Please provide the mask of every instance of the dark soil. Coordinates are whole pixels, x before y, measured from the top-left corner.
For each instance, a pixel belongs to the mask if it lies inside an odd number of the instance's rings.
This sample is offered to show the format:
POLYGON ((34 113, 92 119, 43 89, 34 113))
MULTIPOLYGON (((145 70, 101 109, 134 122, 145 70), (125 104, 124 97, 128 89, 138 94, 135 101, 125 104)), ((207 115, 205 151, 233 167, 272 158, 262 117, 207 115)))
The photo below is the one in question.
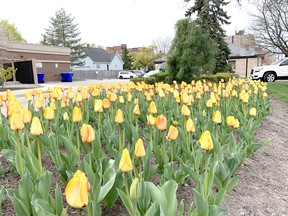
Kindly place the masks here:
MULTIPOLYGON (((243 215, 252 216, 271 216, 269 215, 281 216, 288 215, 288 153, 287 149, 288 145, 288 105, 275 99, 271 99, 271 115, 267 116, 264 121, 255 138, 258 141, 264 142, 273 138, 271 142, 266 144, 252 156, 246 158, 242 167, 238 174, 239 180, 237 185, 225 198, 223 206, 228 209, 228 215, 235 216, 243 215)), ((0 184, 7 188, 17 188, 20 178, 16 171, 12 172, 9 165, 4 158, 0 154, 0 161, 3 166, 3 174, 0 179, 0 184)), ((177 196, 179 203, 183 198, 186 211, 193 200, 192 189, 192 183, 188 183, 178 187, 177 196)), ((103 204, 102 215, 109 216, 128 215, 127 212, 119 199, 109 212, 103 204)), ((55 173, 59 172, 55 170, 54 165, 49 162, 48 158, 43 157, 43 162, 45 169, 50 170, 53 174, 53 181, 52 185, 60 184, 63 193, 65 186, 58 178, 55 173)), ((1 208, 4 216, 15 215, 12 204, 7 197, 1 208)), ((75 215, 75 211, 71 208, 68 208, 69 215, 75 215)))

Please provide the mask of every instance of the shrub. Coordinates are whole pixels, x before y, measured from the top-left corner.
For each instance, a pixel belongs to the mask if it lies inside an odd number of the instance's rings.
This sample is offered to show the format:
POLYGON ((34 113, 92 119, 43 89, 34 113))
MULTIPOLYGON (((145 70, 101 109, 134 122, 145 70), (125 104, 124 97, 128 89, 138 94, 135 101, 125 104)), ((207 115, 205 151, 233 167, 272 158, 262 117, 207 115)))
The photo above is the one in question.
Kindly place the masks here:
POLYGON ((143 78, 145 77, 139 78, 133 78, 130 80, 136 84, 137 82, 142 83, 140 82, 145 82, 147 84, 153 84, 153 86, 156 82, 156 78, 151 76, 152 77, 143 78))
POLYGON ((16 73, 16 71, 18 69, 14 69, 11 67, 6 68, 8 69, 0 68, 0 82, 2 83, 2 87, 4 86, 5 82, 9 80, 13 77, 13 73, 16 73))
POLYGON ((155 77, 157 83, 158 82, 165 82, 165 80, 168 75, 168 73, 166 72, 162 72, 152 75, 152 77, 155 77))

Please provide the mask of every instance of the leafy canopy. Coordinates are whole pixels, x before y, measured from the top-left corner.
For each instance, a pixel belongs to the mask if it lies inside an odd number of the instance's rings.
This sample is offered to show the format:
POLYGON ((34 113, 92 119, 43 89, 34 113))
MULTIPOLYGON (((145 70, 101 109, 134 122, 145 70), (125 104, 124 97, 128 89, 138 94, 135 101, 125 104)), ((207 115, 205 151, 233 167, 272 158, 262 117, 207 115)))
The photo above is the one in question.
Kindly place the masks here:
POLYGON ((6 19, 1 19, 0 22, 0 39, 6 39, 6 40, 18 42, 22 42, 26 43, 27 41, 23 38, 21 34, 17 29, 14 24, 10 24, 6 19))

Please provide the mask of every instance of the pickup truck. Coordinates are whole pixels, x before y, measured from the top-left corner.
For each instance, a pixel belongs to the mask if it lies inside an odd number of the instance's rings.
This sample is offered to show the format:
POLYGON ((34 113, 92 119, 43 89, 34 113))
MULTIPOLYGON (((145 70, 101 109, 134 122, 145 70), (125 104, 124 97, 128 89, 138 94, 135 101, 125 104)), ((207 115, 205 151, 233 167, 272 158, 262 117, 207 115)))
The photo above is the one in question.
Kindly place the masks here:
POLYGON ((251 75, 250 75, 252 79, 260 79, 266 82, 273 82, 277 79, 286 78, 288 78, 288 58, 285 58, 281 60, 274 63, 270 65, 268 65, 252 68, 251 73, 251 75))

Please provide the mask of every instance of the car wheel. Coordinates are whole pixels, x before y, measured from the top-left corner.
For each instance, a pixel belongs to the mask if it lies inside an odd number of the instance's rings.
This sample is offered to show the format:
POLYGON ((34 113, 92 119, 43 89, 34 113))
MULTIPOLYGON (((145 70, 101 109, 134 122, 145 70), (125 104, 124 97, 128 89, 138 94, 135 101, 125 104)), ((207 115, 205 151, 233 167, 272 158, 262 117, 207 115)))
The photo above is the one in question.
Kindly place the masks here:
POLYGON ((123 79, 122 75, 121 77, 120 75, 119 79, 123 79))
POLYGON ((269 72, 265 74, 263 79, 264 79, 265 82, 274 82, 276 80, 276 76, 275 73, 271 72, 269 72))
POLYGON ((132 77, 134 76, 130 76, 130 79, 134 78, 132 77))

